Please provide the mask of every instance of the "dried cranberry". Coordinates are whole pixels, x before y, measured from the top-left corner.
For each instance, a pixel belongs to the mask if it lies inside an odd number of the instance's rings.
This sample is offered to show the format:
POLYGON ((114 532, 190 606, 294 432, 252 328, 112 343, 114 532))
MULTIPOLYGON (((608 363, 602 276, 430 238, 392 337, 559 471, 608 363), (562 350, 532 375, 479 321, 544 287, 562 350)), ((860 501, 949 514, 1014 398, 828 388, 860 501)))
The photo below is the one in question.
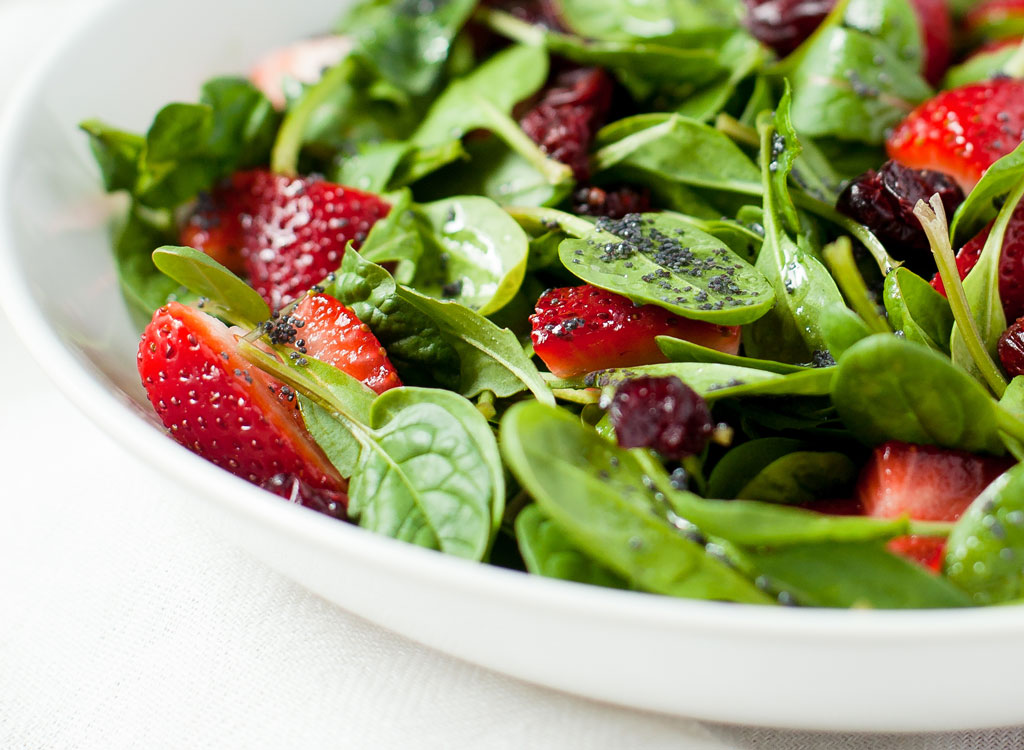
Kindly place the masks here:
POLYGON ((1020 318, 1002 334, 998 344, 998 354, 1005 370, 1012 378, 1024 374, 1024 318, 1020 318))
POLYGON ((781 56, 785 56, 794 50, 815 31, 834 6, 837 0, 745 0, 747 11, 745 26, 755 38, 773 49, 781 56))
POLYGON ((577 180, 585 180, 590 175, 589 152, 594 135, 604 122, 611 104, 613 89, 612 80, 604 70, 597 68, 571 68, 557 76, 552 84, 542 93, 539 101, 519 120, 523 131, 550 157, 571 167, 577 180))
POLYGON ((347 497, 344 493, 320 488, 313 487, 299 478, 289 474, 278 474, 259 485, 264 489, 289 501, 341 520, 346 520, 347 497))
POLYGON ((852 181, 838 198, 837 211, 870 228, 895 258, 902 260, 916 270, 935 269, 926 234, 913 211, 919 200, 928 200, 938 192, 947 214, 950 218, 964 199, 963 191, 951 177, 939 171, 912 169, 894 161, 887 161, 878 171, 870 170, 852 181))
POLYGON ((663 377, 640 377, 625 381, 617 387, 609 409, 609 414, 619 445, 625 448, 652 448, 666 458, 677 459, 698 453, 704 448, 713 431, 710 413, 706 403, 699 395, 675 376, 663 377))
POLYGON ((563 23, 555 0, 485 0, 484 5, 513 15, 521 20, 557 31, 567 31, 563 23))
POLYGON ((651 208, 650 191, 646 188, 637 189, 627 186, 606 189, 593 186, 583 186, 576 190, 572 198, 574 214, 619 219, 629 214, 650 212, 651 208))

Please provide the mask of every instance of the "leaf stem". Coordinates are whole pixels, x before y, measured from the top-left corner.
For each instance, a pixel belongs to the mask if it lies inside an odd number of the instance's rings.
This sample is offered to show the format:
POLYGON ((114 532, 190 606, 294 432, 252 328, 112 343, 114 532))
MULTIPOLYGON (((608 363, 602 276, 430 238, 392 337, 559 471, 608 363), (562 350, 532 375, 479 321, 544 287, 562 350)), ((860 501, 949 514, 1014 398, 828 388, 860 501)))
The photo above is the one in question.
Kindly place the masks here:
POLYGON ((950 240, 946 215, 940 196, 935 193, 928 204, 921 199, 914 210, 928 237, 953 315, 972 359, 985 381, 996 396, 1001 398, 1007 387, 1006 381, 984 345, 976 322, 971 312, 959 274, 950 240))
POLYGON ((875 333, 893 333, 891 328, 872 298, 865 282, 856 265, 852 250, 852 245, 848 237, 841 237, 823 249, 823 256, 841 290, 853 309, 875 333))
POLYGON ((506 206, 504 211, 525 229, 534 233, 541 233, 549 231, 555 228, 575 238, 582 238, 594 232, 596 228, 594 223, 569 213, 546 207, 516 206, 506 206))
POLYGON ((761 143, 756 129, 749 126, 745 125, 735 118, 725 113, 719 113, 715 121, 715 128, 736 142, 753 147, 758 147, 761 143))
POLYGON ((548 157, 512 118, 508 116, 483 97, 475 96, 475 102, 479 108, 487 114, 487 128, 513 150, 525 159, 553 186, 562 186, 571 184, 574 180, 573 170, 567 165, 548 157))
POLYGON ((925 521, 908 519, 908 530, 910 535, 929 537, 947 537, 951 532, 955 524, 954 522, 938 521, 925 521))
POLYGON ((791 194, 795 203, 800 207, 838 226, 855 238, 865 247, 875 260, 882 273, 886 275, 902 264, 891 257, 882 243, 867 227, 841 214, 832 206, 805 193, 799 189, 793 189, 791 194))
POLYGON ((996 408, 996 416, 999 428, 1003 432, 1020 442, 1024 444, 1024 420, 1011 413, 1001 405, 996 408))
POLYGON ((546 32, 539 27, 521 20, 510 14, 499 10, 481 7, 474 14, 474 20, 495 32, 511 40, 524 44, 535 46, 544 46, 546 32))

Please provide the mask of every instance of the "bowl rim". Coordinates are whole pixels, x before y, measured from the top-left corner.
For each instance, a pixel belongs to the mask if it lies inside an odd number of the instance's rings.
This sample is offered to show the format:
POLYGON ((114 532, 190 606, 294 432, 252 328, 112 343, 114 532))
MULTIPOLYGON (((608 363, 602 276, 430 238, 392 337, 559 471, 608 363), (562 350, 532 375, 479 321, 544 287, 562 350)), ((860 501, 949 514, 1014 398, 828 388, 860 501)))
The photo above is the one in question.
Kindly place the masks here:
POLYGON ((691 600, 565 582, 468 561, 391 539, 285 502, 216 467, 171 440, 100 383, 68 349, 29 290, 18 255, 12 219, 13 174, 23 136, 31 126, 34 105, 69 48, 91 36, 108 15, 134 0, 94 0, 91 7, 80 8, 80 16, 50 42, 12 93, 0 124, 0 302, 20 339, 60 391, 93 422, 129 452, 161 474, 163 481, 185 485, 196 493, 262 525, 278 528, 326 547, 339 547, 367 563, 426 583, 462 589, 462 593, 483 592, 535 607, 563 609, 610 621, 637 622, 681 632, 694 629, 740 634, 762 638, 851 639, 941 640, 952 636, 993 636, 1024 631, 1024 607, 1005 606, 928 610, 858 610, 776 607, 691 600))

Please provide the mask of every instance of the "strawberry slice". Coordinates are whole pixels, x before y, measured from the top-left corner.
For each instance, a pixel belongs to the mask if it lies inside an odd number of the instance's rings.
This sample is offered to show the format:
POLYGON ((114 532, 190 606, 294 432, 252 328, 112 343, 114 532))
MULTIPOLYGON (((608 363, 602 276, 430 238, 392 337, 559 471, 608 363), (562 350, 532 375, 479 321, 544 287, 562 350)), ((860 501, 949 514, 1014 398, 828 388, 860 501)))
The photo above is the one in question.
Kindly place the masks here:
MULTIPOLYGON (((861 473, 856 495, 867 516, 893 518, 906 515, 915 520, 957 521, 973 501, 994 479, 1014 464, 1010 459, 982 456, 935 447, 891 441, 876 448, 870 460, 861 473)), ((890 550, 935 569, 941 562, 944 540, 940 538, 909 536, 895 539, 890 544, 890 550)))
POLYGON ((273 309, 279 309, 338 268, 346 246, 351 240, 357 248, 366 237, 375 222, 388 214, 391 207, 375 195, 314 178, 293 178, 261 170, 250 170, 237 173, 216 188, 208 199, 202 201, 186 225, 184 235, 190 245, 220 260, 227 257, 227 267, 237 267, 239 259, 252 285, 273 309))
MULTIPOLYGON (((1007 321, 1014 321, 1024 316, 1024 205, 1020 205, 1015 210, 1008 224, 1000 257, 999 278, 999 293, 1007 321)), ((958 271, 961 279, 965 278, 978 262, 991 228, 991 223, 961 248, 956 257, 958 271)), ((942 294, 946 294, 942 279, 936 274, 932 281, 932 286, 942 294)))
POLYGON ((919 106, 893 132, 886 144, 891 158, 911 168, 941 171, 954 177, 967 194, 994 162, 1014 149, 1021 141, 1024 130, 1024 79, 999 78, 993 80, 970 84, 941 93, 919 106))
POLYGON ((603 369, 644 365, 668 361, 658 348, 655 338, 661 335, 677 337, 724 352, 737 353, 740 341, 740 329, 686 319, 653 305, 638 306, 627 298, 589 285, 546 291, 537 302, 535 314, 530 317, 534 350, 554 375, 564 378, 572 377, 603 369))
POLYGON ((142 336, 137 359, 138 368, 145 390, 160 419, 176 441, 219 466, 255 484, 267 486, 280 474, 296 478, 312 489, 341 492, 346 485, 303 426, 297 407, 279 398, 275 382, 238 354, 235 336, 218 320, 193 308, 173 302, 158 310, 142 336))
POLYGON ((274 333, 282 335, 302 353, 308 353, 361 381, 378 394, 392 388, 401 386, 401 382, 385 350, 366 324, 361 321, 352 310, 329 295, 317 294, 304 297, 291 314, 277 320, 274 333))

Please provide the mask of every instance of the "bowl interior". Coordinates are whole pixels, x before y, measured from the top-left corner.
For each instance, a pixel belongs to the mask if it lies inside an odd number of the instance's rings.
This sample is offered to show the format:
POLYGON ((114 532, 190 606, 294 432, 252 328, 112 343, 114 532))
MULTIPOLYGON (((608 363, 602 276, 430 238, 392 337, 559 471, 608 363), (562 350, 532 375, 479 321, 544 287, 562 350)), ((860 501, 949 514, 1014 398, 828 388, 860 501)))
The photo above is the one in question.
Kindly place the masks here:
POLYGON ((9 316, 54 379, 79 406, 116 437, 217 512, 226 531, 272 565, 329 598, 373 620, 446 651, 517 676, 589 696, 644 708, 730 721, 813 728, 942 729, 1024 722, 1024 707, 1014 698, 1018 675, 1014 666, 1024 654, 1024 611, 866 613, 802 611, 689 602, 564 584, 463 562, 373 536, 277 500, 212 467, 164 438, 151 416, 134 367, 138 333, 122 301, 110 251, 110 225, 125 203, 101 193, 98 173, 77 122, 94 116, 130 130, 143 131, 157 109, 170 100, 195 101, 200 83, 213 74, 241 73, 272 46, 327 29, 341 10, 340 0, 311 0, 286 6, 267 0, 113 0, 104 3, 54 49, 17 95, 0 137, 0 288, 9 316), (948 686, 951 651, 976 687, 976 700, 966 706, 948 686), (897 660, 913 681, 877 680, 897 660))

